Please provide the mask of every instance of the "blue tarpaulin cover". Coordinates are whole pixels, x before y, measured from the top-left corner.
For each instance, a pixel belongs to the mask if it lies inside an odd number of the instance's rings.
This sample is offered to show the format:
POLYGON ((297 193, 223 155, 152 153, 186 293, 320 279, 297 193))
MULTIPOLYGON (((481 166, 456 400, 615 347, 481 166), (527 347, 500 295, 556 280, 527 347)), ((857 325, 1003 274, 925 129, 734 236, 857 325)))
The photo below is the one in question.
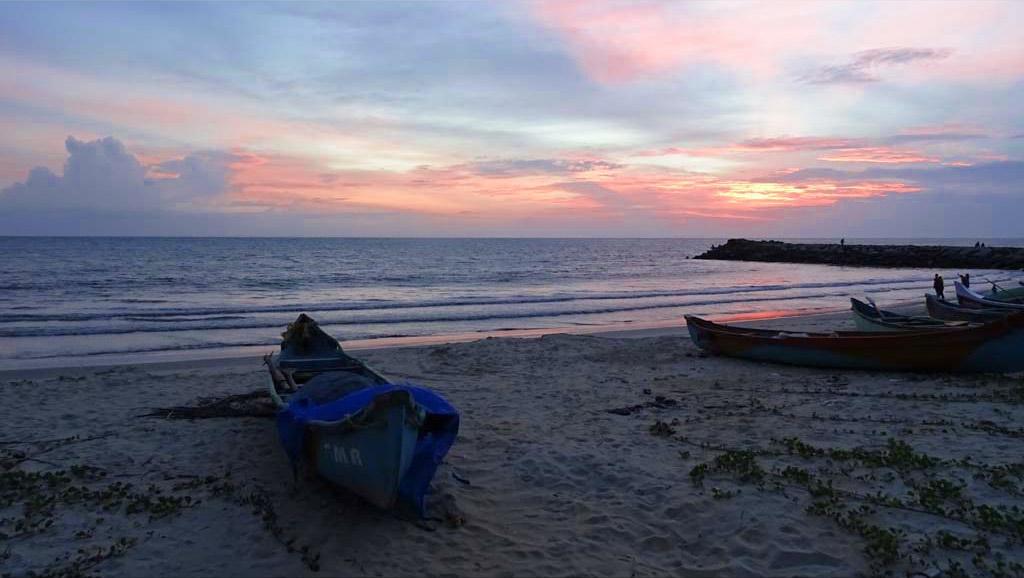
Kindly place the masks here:
POLYGON ((335 421, 354 414, 366 407, 378 396, 396 391, 407 391, 414 401, 426 411, 426 418, 420 429, 411 464, 400 483, 398 491, 398 502, 413 507, 420 516, 426 516, 425 499, 432 479, 438 467, 456 439, 459 426, 459 415, 456 409, 440 395, 428 389, 411 385, 386 384, 357 390, 338 399, 319 405, 310 404, 308 400, 296 400, 278 413, 277 422, 280 439, 293 464, 298 464, 301 459, 307 422, 311 420, 324 421, 335 421))

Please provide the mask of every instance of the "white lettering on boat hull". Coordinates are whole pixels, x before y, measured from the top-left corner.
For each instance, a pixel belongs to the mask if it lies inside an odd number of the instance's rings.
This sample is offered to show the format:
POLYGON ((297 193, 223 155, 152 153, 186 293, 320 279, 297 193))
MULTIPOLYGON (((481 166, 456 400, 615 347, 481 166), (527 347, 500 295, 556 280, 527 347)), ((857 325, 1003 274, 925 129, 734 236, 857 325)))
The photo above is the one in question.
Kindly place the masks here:
POLYGON ((323 444, 323 450, 330 453, 336 463, 343 465, 348 465, 358 467, 363 467, 364 465, 361 458, 361 454, 359 450, 355 448, 348 448, 328 443, 323 444))

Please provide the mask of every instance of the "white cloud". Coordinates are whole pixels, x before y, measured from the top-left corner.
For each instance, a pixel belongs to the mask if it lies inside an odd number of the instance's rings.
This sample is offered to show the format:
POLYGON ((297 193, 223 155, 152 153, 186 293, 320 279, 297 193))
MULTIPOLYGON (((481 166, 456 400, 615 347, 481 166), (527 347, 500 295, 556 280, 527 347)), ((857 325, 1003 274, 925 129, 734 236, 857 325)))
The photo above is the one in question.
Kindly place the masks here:
POLYGON ((0 208, 5 211, 28 210, 87 210, 91 212, 157 212, 176 208, 184 201, 215 197, 224 193, 229 185, 231 154, 219 152, 203 152, 146 167, 116 139, 111 137, 83 142, 70 135, 65 142, 68 157, 61 176, 44 167, 33 168, 25 181, 0 190, 0 208))

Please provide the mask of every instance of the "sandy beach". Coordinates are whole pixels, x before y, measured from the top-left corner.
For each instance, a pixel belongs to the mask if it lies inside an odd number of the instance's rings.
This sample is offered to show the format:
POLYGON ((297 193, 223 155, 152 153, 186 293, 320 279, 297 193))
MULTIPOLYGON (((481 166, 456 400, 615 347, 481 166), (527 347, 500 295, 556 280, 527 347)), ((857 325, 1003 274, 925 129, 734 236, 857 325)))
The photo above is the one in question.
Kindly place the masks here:
MULTIPOLYGON (((6 403, 0 408, 3 497, 0 525, 0 571, 15 576, 61 571, 115 576, 442 575, 760 576, 943 575, 1020 575, 1024 570, 1024 515, 1021 505, 1024 382, 1020 376, 899 374, 807 369, 704 356, 680 328, 628 334, 493 338, 470 342, 358 351, 359 356, 395 380, 425 385, 445 395, 462 412, 462 431, 434 483, 428 520, 411 520, 377 510, 319 480, 294 477, 270 418, 244 417, 187 420, 143 415, 162 408, 263 389, 265 373, 258 357, 217 361, 0 373, 6 403)), ((746 323, 805 330, 852 327, 845 313, 746 323)))
POLYGON ((616 0, 191 2, 0 2, 0 219, 0 578, 549 577, 1024 578, 1024 0, 848 0, 779 2, 616 0))

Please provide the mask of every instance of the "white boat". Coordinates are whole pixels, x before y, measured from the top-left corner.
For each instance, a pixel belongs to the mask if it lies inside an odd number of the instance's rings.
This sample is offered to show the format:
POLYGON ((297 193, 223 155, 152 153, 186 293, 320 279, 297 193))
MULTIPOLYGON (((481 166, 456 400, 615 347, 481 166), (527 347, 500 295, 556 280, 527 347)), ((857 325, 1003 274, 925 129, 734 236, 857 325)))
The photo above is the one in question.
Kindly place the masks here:
POLYGON ((1024 304, 996 300, 988 298, 962 285, 958 280, 954 282, 957 299, 962 306, 971 308, 980 309, 994 308, 999 309, 1007 309, 1017 311, 1024 310, 1024 304))

